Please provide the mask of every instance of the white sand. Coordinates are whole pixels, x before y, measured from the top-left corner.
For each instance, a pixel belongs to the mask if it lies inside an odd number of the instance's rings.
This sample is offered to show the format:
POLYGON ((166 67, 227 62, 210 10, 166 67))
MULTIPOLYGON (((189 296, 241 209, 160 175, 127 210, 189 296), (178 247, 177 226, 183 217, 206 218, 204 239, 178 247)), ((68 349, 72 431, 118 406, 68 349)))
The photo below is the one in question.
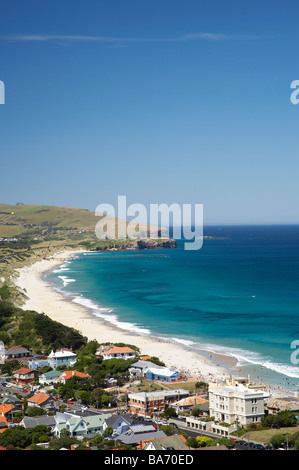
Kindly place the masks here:
POLYGON ((100 343, 117 343, 121 342, 138 346, 142 354, 159 357, 168 367, 173 367, 178 370, 185 373, 190 377, 212 381, 229 376, 227 370, 213 363, 206 357, 195 352, 188 350, 183 346, 147 335, 135 334, 129 331, 119 329, 110 323, 105 322, 92 314, 88 309, 67 299, 60 293, 54 290, 52 285, 46 281, 43 277, 47 272, 62 264, 63 260, 78 252, 66 251, 57 253, 49 260, 41 260, 31 265, 18 269, 19 276, 15 278, 15 283, 18 288, 24 291, 28 299, 22 307, 24 309, 31 309, 45 314, 55 321, 76 329, 90 340, 96 340, 100 343))

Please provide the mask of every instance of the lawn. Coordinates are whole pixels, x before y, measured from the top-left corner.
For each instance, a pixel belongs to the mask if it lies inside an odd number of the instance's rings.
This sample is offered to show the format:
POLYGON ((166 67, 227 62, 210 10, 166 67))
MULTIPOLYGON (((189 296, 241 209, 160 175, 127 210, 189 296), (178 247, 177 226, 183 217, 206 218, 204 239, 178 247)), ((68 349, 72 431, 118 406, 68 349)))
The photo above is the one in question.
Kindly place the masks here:
POLYGON ((241 439, 247 441, 248 439, 251 441, 257 442, 263 444, 268 444, 272 436, 276 434, 284 434, 288 433, 289 436, 294 433, 299 431, 299 426, 294 426, 296 427, 291 427, 279 428, 281 429, 274 428, 257 431, 251 431, 245 434, 241 437, 241 439))

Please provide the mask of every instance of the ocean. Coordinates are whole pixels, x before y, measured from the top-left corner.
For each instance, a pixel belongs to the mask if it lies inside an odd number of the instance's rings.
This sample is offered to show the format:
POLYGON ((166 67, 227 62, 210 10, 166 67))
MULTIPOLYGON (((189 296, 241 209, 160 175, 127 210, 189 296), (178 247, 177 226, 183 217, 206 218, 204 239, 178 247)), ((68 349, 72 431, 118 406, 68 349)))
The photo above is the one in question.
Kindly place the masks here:
POLYGON ((203 241, 201 250, 184 250, 184 240, 177 240, 177 248, 128 252, 86 253, 66 262, 47 275, 47 279, 70 300, 85 306, 96 316, 119 327, 143 334, 158 336, 182 344, 187 348, 204 351, 210 356, 219 353, 235 357, 239 361, 235 373, 250 374, 251 379, 295 390, 299 385, 299 368, 292 359, 296 351, 291 346, 293 341, 299 340, 299 225, 271 226, 204 226, 204 235, 214 237, 203 241))

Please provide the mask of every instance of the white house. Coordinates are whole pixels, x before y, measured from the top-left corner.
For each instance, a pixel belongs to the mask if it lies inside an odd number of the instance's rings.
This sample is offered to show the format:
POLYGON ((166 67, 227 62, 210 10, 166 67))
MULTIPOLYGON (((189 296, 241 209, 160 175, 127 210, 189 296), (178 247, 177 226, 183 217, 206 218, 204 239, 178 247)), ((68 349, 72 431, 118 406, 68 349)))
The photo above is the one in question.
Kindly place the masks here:
POLYGON ((58 350, 54 353, 53 349, 47 359, 50 367, 55 370, 58 366, 70 366, 74 365, 77 359, 77 355, 71 351, 67 349, 60 349, 62 350, 58 350))
POLYGON ((129 359, 134 359, 136 356, 136 351, 135 351, 129 347, 113 347, 103 353, 103 358, 104 360, 116 358, 121 358, 126 360, 129 359))

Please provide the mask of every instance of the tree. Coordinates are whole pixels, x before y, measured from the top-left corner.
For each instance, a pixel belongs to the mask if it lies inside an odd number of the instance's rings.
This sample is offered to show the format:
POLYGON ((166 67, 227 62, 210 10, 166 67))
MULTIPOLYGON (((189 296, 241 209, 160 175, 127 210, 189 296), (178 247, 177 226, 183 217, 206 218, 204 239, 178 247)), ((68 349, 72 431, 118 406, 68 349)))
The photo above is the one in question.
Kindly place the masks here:
POLYGON ((30 417, 34 417, 41 416, 47 414, 47 412, 43 409, 41 407, 35 406, 29 406, 27 410, 27 415, 30 417))
POLYGON ((104 431, 104 435, 105 437, 112 436, 113 432, 114 432, 113 428, 108 426, 109 427, 106 427, 104 431))
POLYGON ((166 418, 169 419, 171 417, 176 417, 177 415, 175 409, 173 407, 169 407, 165 409, 164 413, 163 413, 166 418))
POLYGON ((167 436, 170 436, 176 434, 177 429, 175 425, 169 424, 171 425, 162 425, 160 428, 160 430, 164 432, 167 436))
POLYGON ((198 445, 198 447, 202 447, 209 446, 214 444, 214 440, 212 438, 205 436, 200 436, 196 437, 196 438, 198 445))
POLYGON ((270 445, 274 447, 276 449, 280 447, 282 447, 286 445, 286 435, 282 433, 278 433, 274 435, 273 435, 270 440, 270 445))

